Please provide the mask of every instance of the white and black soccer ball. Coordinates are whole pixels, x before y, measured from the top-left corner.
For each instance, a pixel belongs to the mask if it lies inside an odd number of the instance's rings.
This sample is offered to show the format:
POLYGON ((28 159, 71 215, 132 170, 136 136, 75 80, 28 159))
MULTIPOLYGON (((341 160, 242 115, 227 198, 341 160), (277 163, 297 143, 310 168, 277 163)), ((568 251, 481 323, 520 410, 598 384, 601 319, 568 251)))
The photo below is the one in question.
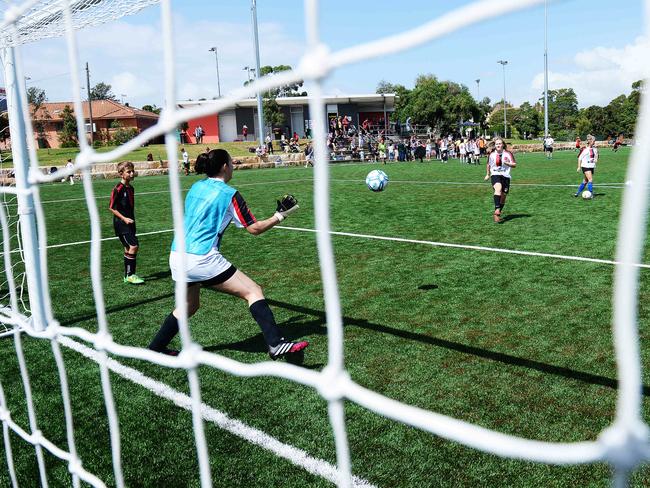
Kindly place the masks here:
POLYGON ((586 190, 582 192, 582 198, 585 199, 589 199, 593 198, 593 193, 588 190, 586 190))
POLYGON ((366 180, 366 184, 368 188, 374 192, 379 192, 384 190, 388 184, 389 179, 386 173, 380 170, 374 170, 367 174, 366 180))

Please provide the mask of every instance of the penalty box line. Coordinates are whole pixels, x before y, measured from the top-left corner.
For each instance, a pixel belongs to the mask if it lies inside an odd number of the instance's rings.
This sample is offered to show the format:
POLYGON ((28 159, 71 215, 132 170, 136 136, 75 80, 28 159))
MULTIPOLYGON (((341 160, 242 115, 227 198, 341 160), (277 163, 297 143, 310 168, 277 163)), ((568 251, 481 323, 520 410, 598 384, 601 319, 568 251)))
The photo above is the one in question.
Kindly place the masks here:
MULTIPOLYGON (((335 484, 339 481, 339 468, 324 460, 310 456, 306 451, 280 441, 264 432, 231 417, 225 413, 202 402, 201 407, 201 415, 204 420, 211 423, 228 432, 268 451, 279 457, 284 459, 312 474, 319 476, 335 484)), ((175 404, 175 405, 188 411, 192 410, 192 398, 188 395, 174 389, 170 386, 145 375, 139 370, 126 366, 114 359, 108 358, 106 362, 108 368, 117 375, 147 389, 152 393, 175 404)), ((99 353, 94 349, 88 347, 68 337, 59 336, 56 341, 99 364, 99 353)), ((354 475, 352 481, 354 487, 365 488, 376 488, 370 482, 354 475)))
MULTIPOLYGON (((626 264, 640 268, 650 268, 650 264, 640 263, 627 263, 618 261, 578 256, 566 255, 509 249, 463 244, 450 243, 403 238, 395 237, 371 235, 337 231, 330 231, 330 235, 348 237, 395 242, 425 245, 437 247, 441 247, 508 254, 576 261, 610 265, 622 265, 626 264)), ((298 232, 313 233, 318 233, 316 229, 303 228, 283 226, 278 225, 273 228, 298 232)), ((87 244, 93 242, 90 240, 67 243, 49 245, 45 248, 50 249, 87 244)), ((138 233, 139 236, 144 236, 161 234, 166 233, 172 233, 174 229, 167 229, 142 233, 138 233)), ((106 241, 117 240, 119 237, 111 237, 101 238, 100 241, 106 241)), ((21 251, 17 249, 10 252, 16 253, 21 251)))

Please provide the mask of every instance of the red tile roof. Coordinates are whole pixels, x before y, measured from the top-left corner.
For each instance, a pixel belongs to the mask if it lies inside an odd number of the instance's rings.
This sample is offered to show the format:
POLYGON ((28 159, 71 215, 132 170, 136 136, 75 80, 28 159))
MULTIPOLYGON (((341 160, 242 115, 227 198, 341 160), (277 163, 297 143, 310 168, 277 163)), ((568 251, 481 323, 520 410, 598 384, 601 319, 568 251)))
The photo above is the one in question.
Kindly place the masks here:
MULTIPOLYGON (((118 102, 111 100, 93 100, 92 105, 93 119, 127 119, 137 118, 158 119, 159 115, 151 112, 123 105, 118 102)), ((49 119, 54 121, 61 120, 61 114, 66 105, 74 110, 74 102, 45 102, 39 109, 34 118, 37 120, 49 119), (49 115, 49 117, 45 116, 45 110, 49 115)), ((83 114, 83 118, 88 118, 88 102, 82 102, 83 114)))

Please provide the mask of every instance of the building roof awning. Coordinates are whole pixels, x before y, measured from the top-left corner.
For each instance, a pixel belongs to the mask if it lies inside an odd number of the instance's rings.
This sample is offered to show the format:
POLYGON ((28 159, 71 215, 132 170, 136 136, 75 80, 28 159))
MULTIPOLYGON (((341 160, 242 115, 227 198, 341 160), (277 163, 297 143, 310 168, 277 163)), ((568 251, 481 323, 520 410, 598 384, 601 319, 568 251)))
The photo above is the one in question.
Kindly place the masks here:
MULTIPOLYGON (((399 96, 395 94, 360 94, 356 95, 342 95, 324 96, 322 100, 324 104, 385 104, 387 109, 392 109, 399 96)), ((296 97, 278 97, 276 100, 279 106, 286 106, 307 105, 313 97, 307 96, 300 96, 296 97)), ((180 101, 176 103, 180 108, 201 105, 208 105, 216 103, 218 100, 206 100, 196 101, 191 100, 187 101, 180 101)), ((254 98, 238 101, 229 108, 253 108, 257 106, 257 100, 254 98)))

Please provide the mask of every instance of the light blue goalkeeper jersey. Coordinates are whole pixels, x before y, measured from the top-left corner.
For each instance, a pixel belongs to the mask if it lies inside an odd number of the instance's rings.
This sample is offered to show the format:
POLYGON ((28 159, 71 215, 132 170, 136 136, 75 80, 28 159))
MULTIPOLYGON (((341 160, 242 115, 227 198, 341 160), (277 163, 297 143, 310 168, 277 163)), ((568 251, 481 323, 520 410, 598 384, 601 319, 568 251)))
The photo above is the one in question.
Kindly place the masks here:
MULTIPOLYGON (((219 249, 221 235, 229 222, 225 222, 224 218, 232 219, 227 214, 236 190, 220 180, 207 178, 193 184, 185 199, 184 229, 186 238, 186 250, 187 254, 205 255, 213 248, 219 249)), ((176 239, 173 240, 171 250, 177 252, 176 239)))

